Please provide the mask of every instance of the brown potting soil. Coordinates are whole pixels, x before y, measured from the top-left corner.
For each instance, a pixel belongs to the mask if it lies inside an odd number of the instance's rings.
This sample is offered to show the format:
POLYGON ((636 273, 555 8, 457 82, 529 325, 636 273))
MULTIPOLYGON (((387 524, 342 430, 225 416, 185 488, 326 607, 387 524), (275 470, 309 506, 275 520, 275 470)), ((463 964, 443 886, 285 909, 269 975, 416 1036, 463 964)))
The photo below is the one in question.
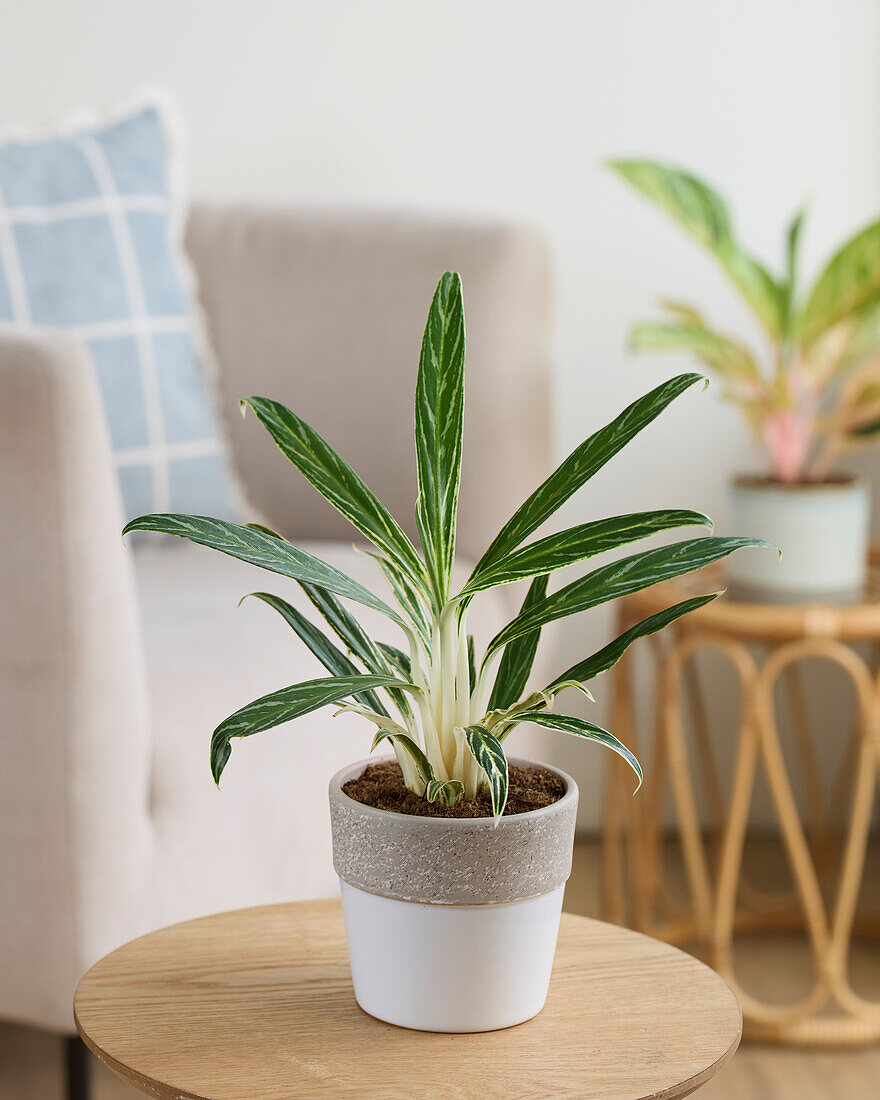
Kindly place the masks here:
MULTIPOLYGON (((480 792, 474 799, 464 800, 454 807, 447 807, 438 802, 430 802, 406 789, 400 767, 395 760, 370 764, 360 776, 345 783, 342 788, 346 795, 363 804, 384 810, 411 815, 450 818, 492 817, 491 799, 487 791, 480 792)), ((558 775, 539 766, 525 768, 509 765, 508 799, 504 811, 504 816, 523 813, 550 805, 559 800, 565 793, 565 783, 558 775)))

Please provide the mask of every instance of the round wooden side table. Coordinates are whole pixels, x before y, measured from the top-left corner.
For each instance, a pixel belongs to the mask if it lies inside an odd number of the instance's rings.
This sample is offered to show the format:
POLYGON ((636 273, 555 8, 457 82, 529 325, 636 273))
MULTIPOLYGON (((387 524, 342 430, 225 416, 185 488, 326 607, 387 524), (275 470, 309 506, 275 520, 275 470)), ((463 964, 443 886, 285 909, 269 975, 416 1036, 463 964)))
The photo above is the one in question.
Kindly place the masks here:
MULTIPOLYGON (((880 913, 857 911, 880 763, 880 705, 876 659, 880 644, 880 550, 871 551, 868 586, 857 603, 834 605, 769 604, 733 599, 729 593, 681 619, 663 633, 646 639, 655 660, 656 692, 653 702, 653 753, 643 791, 633 799, 631 782, 614 760, 607 771, 604 832, 604 916, 674 943, 693 943, 737 993, 743 1008, 746 1036, 795 1044, 855 1045, 880 1040, 880 1005, 855 993, 850 982, 849 959, 852 934, 880 935, 880 913), (781 1004, 747 994, 734 973, 733 933, 774 930, 805 931, 814 965, 809 994, 781 1004), (847 743, 832 783, 816 753, 812 714, 805 698, 802 661, 816 657, 840 670, 851 685, 856 699, 854 728, 832 731, 847 743), (764 774, 793 883, 792 890, 758 889, 742 870, 750 808, 760 768, 764 774), (740 698, 735 762, 728 796, 722 793, 710 705, 694 657, 708 649, 724 656, 736 674, 740 698), (664 856, 666 793, 670 794, 685 873, 687 899, 676 896, 664 856), (784 753, 777 701, 787 697, 795 748, 784 753), (800 814, 794 788, 802 788, 805 812, 800 814), (698 791, 707 809, 701 822, 698 791), (868 648, 875 658, 867 661, 861 650, 868 648)), ((621 631, 650 614, 697 593, 725 588, 723 570, 715 568, 659 585, 621 601, 618 624, 621 631)), ((646 749, 636 718, 633 651, 613 670, 612 729, 636 752, 646 749)))
POLYGON ((733 992, 711 969, 675 948, 630 931, 564 913, 547 1007, 536 1019, 500 1032, 458 1035, 409 1031, 374 1020, 357 1008, 351 984, 339 901, 296 903, 229 912, 176 925, 135 940, 102 959, 83 977, 75 997, 76 1026, 89 1048, 119 1076, 148 1095, 169 1100, 275 1100, 317 1096, 502 1098, 595 1097, 603 1100, 686 1096, 710 1079, 736 1051, 741 1031, 741 1013, 733 992))

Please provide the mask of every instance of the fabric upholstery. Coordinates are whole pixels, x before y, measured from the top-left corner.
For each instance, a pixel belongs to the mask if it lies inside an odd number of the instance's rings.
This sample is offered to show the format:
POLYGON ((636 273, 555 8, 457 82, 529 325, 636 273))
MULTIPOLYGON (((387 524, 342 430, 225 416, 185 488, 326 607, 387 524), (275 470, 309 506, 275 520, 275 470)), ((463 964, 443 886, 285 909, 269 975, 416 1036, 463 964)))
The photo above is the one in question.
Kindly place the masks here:
POLYGON ((54 135, 0 143, 0 319, 24 329, 58 328, 88 343, 98 377, 127 518, 151 511, 193 511, 225 516, 233 515, 231 484, 205 373, 207 349, 202 341, 190 287, 191 273, 180 242, 178 169, 170 146, 167 121, 158 103, 148 103, 105 124, 81 125, 54 135))
MULTIPOLYGON (((65 339, 0 331, 0 507, 6 534, 0 550, 0 695, 5 707, 0 742, 0 1016, 69 1032, 75 981, 98 956, 143 930, 209 911, 333 892, 325 786, 336 768, 367 755, 370 729, 350 715, 334 719, 329 710, 236 744, 219 793, 209 774, 209 734, 218 720, 257 695, 319 672, 282 620, 259 601, 237 601, 256 587, 295 596, 295 587, 200 547, 179 543, 122 547, 122 513, 93 364, 82 345, 65 339)), ((269 519, 328 560, 367 582, 375 567, 351 549, 351 529, 337 522, 251 418, 238 426, 237 396, 260 390, 288 401, 336 443, 405 523, 411 519, 414 490, 411 405, 421 326, 435 279, 445 266, 464 271, 471 343, 461 552, 473 558, 506 515, 549 470, 546 423, 548 371, 547 259, 538 242, 508 227, 384 217, 376 219, 217 207, 194 211, 190 237, 223 363, 222 385, 238 465, 253 499, 269 519)), ((505 590, 476 600, 469 620, 485 638, 523 593, 505 590)), ((517 731, 515 751, 541 757, 538 737, 517 731)))
POLYGON ((86 351, 71 340, 0 333, 0 510, 4 519, 0 559, 0 697, 4 711, 0 739, 0 1015, 61 1029, 70 1027, 70 995, 85 965, 138 927, 138 911, 150 841, 147 801, 150 743, 143 658, 130 563, 119 537, 121 513, 100 399, 86 351))
POLYGON ((398 215, 302 215, 272 208, 198 206, 190 220, 187 239, 198 273, 202 297, 222 373, 223 406, 237 471, 250 501, 282 532, 295 537, 350 538, 349 525, 301 478, 291 479, 288 465, 250 416, 241 420, 237 399, 252 394, 271 396, 289 405, 340 451, 414 538, 415 473, 413 403, 421 338, 433 290, 444 269, 460 270, 464 289, 467 336, 466 404, 459 534, 460 551, 476 560, 522 499, 547 476, 549 444, 550 285, 548 253, 539 236, 505 223, 466 222, 398 215))

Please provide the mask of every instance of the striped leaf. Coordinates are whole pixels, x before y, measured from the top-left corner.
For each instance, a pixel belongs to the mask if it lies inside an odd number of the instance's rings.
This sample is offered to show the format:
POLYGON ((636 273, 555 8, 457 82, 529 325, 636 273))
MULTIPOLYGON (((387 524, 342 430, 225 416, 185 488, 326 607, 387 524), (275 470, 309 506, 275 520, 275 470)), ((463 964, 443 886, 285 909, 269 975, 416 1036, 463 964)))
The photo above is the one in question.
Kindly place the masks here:
POLYGON ((662 384, 627 407, 624 411, 578 446, 523 504, 505 525, 475 567, 468 584, 514 550, 530 534, 545 522, 564 503, 676 398, 696 382, 706 380, 701 374, 689 373, 680 375, 662 384))
MULTIPOLYGON (((350 676, 359 674, 358 670, 348 656, 341 651, 308 619, 297 609, 280 597, 266 592, 254 592, 249 595, 261 600, 280 614, 314 655, 330 673, 336 676, 350 676)), ((387 716, 387 710, 373 690, 353 696, 358 700, 371 709, 387 716)), ((373 672, 386 670, 369 669, 373 672)))
MULTIPOLYGON (((526 687, 532 668, 540 637, 541 630, 538 628, 508 644, 502 656, 488 705, 490 711, 504 710, 512 705, 519 699, 526 687)), ((520 616, 545 600, 549 578, 545 575, 535 578, 529 588, 520 610, 520 616)))
POLYGON ((452 807, 458 805, 464 795, 464 784, 458 780, 449 780, 443 781, 432 779, 427 783, 424 796, 428 802, 439 801, 443 806, 452 807))
POLYGON ((595 570, 558 591, 527 611, 522 613, 494 637, 488 647, 487 656, 504 645, 548 623, 642 590, 662 581, 669 580, 704 567, 743 547, 775 547, 763 540, 744 537, 721 537, 707 536, 649 550, 616 561, 595 570))
POLYGON ((630 333, 630 346, 633 351, 686 352, 696 356, 724 377, 750 381, 758 380, 758 369, 750 353, 735 340, 712 331, 701 325, 680 323, 649 323, 643 322, 633 326, 630 333))
POLYGON ((384 556, 370 551, 364 552, 376 562, 399 604, 404 611, 412 626, 419 635, 428 651, 430 650, 431 626, 423 605, 416 590, 402 570, 384 556))
MULTIPOLYGON (((300 582, 302 588, 308 598, 352 654, 360 660, 369 672, 380 675, 389 674, 392 670, 377 645, 357 620, 332 593, 318 586, 300 582)), ((388 693, 406 717, 411 716, 411 709, 408 701, 403 693, 393 688, 389 688, 388 693)))
POLYGON ((382 642, 377 643, 379 649, 390 666, 407 680, 411 679, 411 660, 409 656, 396 647, 382 642))
POLYGON ((695 239, 715 255, 730 278, 773 336, 780 336, 782 327, 782 294, 772 277, 759 262, 739 248, 734 238, 728 211, 721 197, 703 181, 680 169, 646 160, 614 160, 609 166, 635 188, 666 212, 695 239))
POLYGON ((365 536, 398 564, 416 586, 427 591, 427 579, 424 566, 417 552, 396 520, 354 471, 316 431, 283 404, 263 397, 253 396, 240 401, 242 408, 250 406, 282 452, 318 491, 365 536))
POLYGON ((623 515, 586 523, 547 536, 514 551, 468 582, 460 595, 469 595, 474 592, 552 572, 605 552, 610 551, 661 532, 685 526, 713 526, 711 519, 702 513, 690 510, 670 509, 623 515))
POLYGON ((384 727, 378 730, 373 741, 372 749, 376 748, 380 743, 386 740, 390 741, 395 747, 399 747, 408 754, 422 783, 426 785, 434 780, 434 773, 431 763, 413 739, 407 734, 397 729, 391 729, 384 727))
POLYGON ((456 733, 463 735, 471 754, 486 776, 488 781, 494 817, 496 824, 502 815, 507 800, 508 788, 508 765, 502 745, 490 731, 481 725, 472 725, 465 728, 457 728, 456 733))
POLYGON ((600 743, 620 755, 632 768, 638 779, 637 791, 641 785, 643 777, 641 767, 637 759, 624 744, 611 733, 592 723, 578 717, 554 714, 549 712, 532 711, 521 715, 513 721, 520 723, 530 723, 567 733, 574 736, 600 743))
POLYGON ((398 623, 404 625, 399 615, 373 593, 345 574, 310 554, 275 536, 264 531, 208 517, 174 514, 156 514, 139 517, 126 524, 122 535, 132 531, 147 531, 174 535, 214 549, 248 563, 297 580, 321 586, 336 594, 381 612, 398 623))
POLYGON ((438 284, 431 305, 422 343, 416 392, 415 413, 416 446, 419 489, 416 517, 437 611, 446 603, 454 553, 457 505, 460 477, 464 397, 465 331, 461 283, 458 274, 446 272, 438 284))
POLYGON ((723 593, 716 592, 682 601, 648 617, 623 632, 600 650, 574 665, 558 676, 547 688, 547 692, 556 692, 568 681, 587 683, 615 665, 634 641, 660 631, 682 616, 707 604, 723 593))
POLYGON ((871 306, 880 299, 880 220, 864 229, 841 248, 830 261, 815 283, 801 317, 800 334, 804 342, 810 342, 841 320, 871 306))
POLYGON ((251 702, 224 720, 214 731, 211 743, 211 769, 217 784, 231 754, 230 739, 254 735, 361 692, 400 683, 392 676, 358 675, 345 677, 336 676, 308 681, 287 687, 251 702))

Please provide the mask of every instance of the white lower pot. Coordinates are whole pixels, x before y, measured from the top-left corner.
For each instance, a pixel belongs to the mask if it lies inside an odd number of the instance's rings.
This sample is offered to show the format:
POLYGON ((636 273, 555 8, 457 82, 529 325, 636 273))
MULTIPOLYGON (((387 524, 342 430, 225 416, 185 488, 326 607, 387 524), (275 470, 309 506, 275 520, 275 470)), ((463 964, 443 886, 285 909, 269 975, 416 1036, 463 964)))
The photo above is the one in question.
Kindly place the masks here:
POLYGON ((354 990, 359 1006, 371 1015, 398 1026, 437 1032, 481 1032, 513 1026, 535 1016, 544 1005, 551 973, 565 884, 570 873, 578 790, 572 778, 552 768, 566 783, 566 794, 552 806, 502 818, 496 828, 490 818, 431 818, 392 813, 363 805, 343 794, 342 785, 362 772, 368 761, 345 768, 331 780, 330 798, 335 868, 339 875, 354 990))
POLYGON ((734 534, 761 537, 775 544, 782 550, 782 558, 765 551, 733 554, 728 562, 732 592, 773 599, 847 599, 860 593, 865 581, 870 512, 869 485, 858 476, 842 475, 823 482, 786 485, 743 476, 734 480, 730 492, 730 529, 734 534))

